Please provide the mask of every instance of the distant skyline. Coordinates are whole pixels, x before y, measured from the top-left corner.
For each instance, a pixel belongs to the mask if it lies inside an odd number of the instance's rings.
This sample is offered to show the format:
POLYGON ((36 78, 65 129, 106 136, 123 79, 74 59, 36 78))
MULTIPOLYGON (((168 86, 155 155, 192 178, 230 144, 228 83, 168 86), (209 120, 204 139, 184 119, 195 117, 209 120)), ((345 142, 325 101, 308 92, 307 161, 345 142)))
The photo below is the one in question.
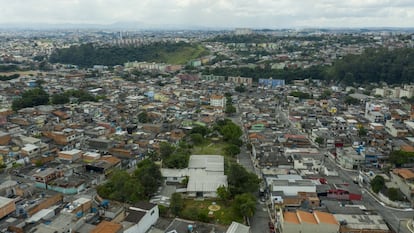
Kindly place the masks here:
POLYGON ((214 27, 225 28, 245 27, 254 28, 269 28, 273 29, 280 28, 305 27, 320 28, 327 27, 414 27, 414 0, 350 0, 346 1, 332 0, 197 0, 11 0, 0 0, 0 25, 11 24, 15 25, 52 24, 92 24, 107 25, 125 22, 137 22, 137 27, 151 27, 176 26, 189 27, 194 26, 216 28, 214 27))

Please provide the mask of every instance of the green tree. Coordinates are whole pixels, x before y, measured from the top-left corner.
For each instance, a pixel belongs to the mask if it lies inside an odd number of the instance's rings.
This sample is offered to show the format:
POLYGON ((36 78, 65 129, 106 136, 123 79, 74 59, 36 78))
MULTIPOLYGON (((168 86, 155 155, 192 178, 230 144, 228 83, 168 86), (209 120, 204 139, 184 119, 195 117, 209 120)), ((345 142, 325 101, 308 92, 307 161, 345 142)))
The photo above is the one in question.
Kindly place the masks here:
POLYGON ((233 197, 234 196, 240 194, 249 192, 252 193, 257 191, 259 187, 259 179, 256 174, 250 173, 242 166, 236 163, 231 163, 228 169, 227 175, 228 177, 228 187, 233 197))
POLYGON ((245 86, 242 84, 240 85, 235 87, 235 91, 241 93, 245 92, 246 90, 245 86))
POLYGON ((368 130, 362 126, 360 127, 358 127, 358 135, 361 137, 367 136, 368 132, 368 130))
POLYGON ((324 138, 320 137, 317 137, 315 140, 316 143, 318 143, 318 145, 322 145, 324 142, 324 138))
POLYGON ((199 133, 193 133, 191 134, 190 135, 191 140, 195 145, 199 145, 203 143, 204 141, 203 135, 199 133))
POLYGON ((231 197, 231 193, 228 188, 222 185, 223 186, 218 187, 217 190, 217 194, 219 198, 223 201, 227 203, 229 200, 230 202, 231 197))
POLYGON ((189 156, 188 154, 178 153, 174 153, 171 155, 163 160, 163 166, 167 168, 173 168, 177 169, 188 168, 189 156))
POLYGON ((414 159, 414 152, 407 152, 399 150, 397 151, 393 151, 389 156, 388 160, 397 167, 401 167, 402 165, 413 161, 414 159))
POLYGON ((320 99, 329 99, 331 97, 332 93, 332 91, 328 89, 327 89, 325 90, 324 90, 320 97, 320 99))
POLYGON ((159 166, 155 164, 152 160, 146 159, 137 164, 137 168, 134 172, 134 177, 138 180, 142 187, 143 194, 145 198, 148 198, 155 193, 162 182, 162 175, 159 166))
POLYGON ((247 218, 251 217, 254 215, 256 208, 256 198, 250 193, 242 193, 244 194, 237 195, 234 200, 233 206, 236 211, 239 215, 244 217, 247 218))
POLYGON ((344 103, 350 105, 356 105, 360 103, 359 100, 350 96, 346 96, 348 97, 345 97, 344 103))
POLYGON ((225 108, 225 113, 230 115, 236 113, 236 109, 233 105, 229 104, 227 104, 225 108))
POLYGON ((162 159, 168 158, 175 150, 175 147, 171 144, 167 142, 161 142, 160 145, 160 155, 162 159))
POLYGON ((176 216, 180 216, 182 211, 184 208, 184 202, 181 194, 179 193, 173 193, 171 197, 170 203, 170 207, 172 214, 174 214, 176 216))
POLYGON ((385 182, 384 177, 383 177, 379 175, 378 175, 376 176, 375 176, 373 180, 371 182, 371 187, 374 192, 377 193, 384 188, 385 184, 385 182))
POLYGON ((147 112, 143 111, 142 113, 141 111, 138 115, 138 121, 141 123, 148 123, 150 120, 147 112))
POLYGON ((240 127, 232 122, 230 120, 227 124, 220 128, 220 133, 222 134, 225 141, 230 141, 235 139, 239 139, 242 135, 243 133, 240 127))
POLYGON ((45 105, 49 103, 49 95, 43 89, 39 88, 34 88, 23 92, 21 98, 17 99, 12 102, 12 108, 15 112, 16 111, 20 109, 28 107, 32 107, 40 105, 45 105))
POLYGON ((113 172, 106 183, 97 187, 97 191, 99 195, 105 198, 122 202, 134 203, 144 198, 143 190, 141 184, 137 180, 133 178, 125 171, 119 170, 113 172))
POLYGON ((388 198, 392 201, 403 201, 400 199, 402 199, 398 189, 394 188, 388 188, 387 192, 388 196, 388 198))
POLYGON ((239 146, 232 144, 227 145, 224 149, 224 151, 225 155, 233 157, 238 154, 240 153, 240 149, 239 146))
POLYGON ((70 100, 68 96, 63 94, 54 94, 53 96, 52 94, 51 103, 54 104, 65 104, 70 102, 70 100))
POLYGON ((192 128, 190 133, 193 134, 197 134, 197 133, 202 135, 204 137, 209 133, 209 129, 207 127, 199 125, 196 125, 196 126, 192 128))

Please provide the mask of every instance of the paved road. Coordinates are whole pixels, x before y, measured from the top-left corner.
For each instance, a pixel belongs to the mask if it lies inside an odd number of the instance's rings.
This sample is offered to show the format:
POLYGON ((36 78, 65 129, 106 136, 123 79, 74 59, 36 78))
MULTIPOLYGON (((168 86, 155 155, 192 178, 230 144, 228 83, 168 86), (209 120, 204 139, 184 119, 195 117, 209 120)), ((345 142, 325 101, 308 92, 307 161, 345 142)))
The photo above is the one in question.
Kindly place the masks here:
MULTIPOLYGON (((373 197, 365 187, 361 190, 359 186, 354 184, 353 181, 354 177, 358 175, 357 171, 342 170, 331 158, 325 160, 327 167, 336 168, 341 178, 345 182, 349 184, 350 191, 359 190, 357 191, 362 191, 363 195, 362 203, 368 208, 366 209, 376 210, 384 219, 395 232, 402 233, 411 233, 407 227, 407 223, 408 219, 414 218, 414 211, 408 211, 395 209, 385 206, 373 197)), ((301 133, 298 129, 294 128, 293 123, 289 121, 286 111, 279 111, 278 117, 284 123, 288 123, 286 124, 295 129, 291 130, 296 133, 301 133)), ((321 148, 321 153, 324 154, 328 151, 321 148)))
MULTIPOLYGON (((268 210, 265 204, 259 201, 258 201, 256 205, 256 210, 254 216, 249 219, 250 223, 251 231, 253 233, 269 233, 268 223, 270 219, 268 210)), ((259 169, 255 168, 251 158, 250 153, 247 149, 246 145, 241 146, 241 154, 237 155, 237 159, 238 163, 244 167, 248 171, 255 174, 259 175, 259 169)), ((230 119, 237 124, 243 129, 241 121, 239 116, 230 118, 230 119)), ((258 192, 255 194, 258 195, 258 192)))
POLYGON ((407 220, 412 219, 414 215, 414 211, 409 211, 390 208, 381 204, 380 202, 373 197, 365 187, 361 188, 353 183, 353 178, 359 173, 356 171, 350 171, 342 169, 330 158, 325 160, 328 166, 332 167, 336 167, 340 177, 346 182, 350 184, 350 191, 357 189, 362 191, 363 198, 362 199, 362 204, 368 209, 377 211, 395 232, 406 233, 411 233, 407 227, 407 220))

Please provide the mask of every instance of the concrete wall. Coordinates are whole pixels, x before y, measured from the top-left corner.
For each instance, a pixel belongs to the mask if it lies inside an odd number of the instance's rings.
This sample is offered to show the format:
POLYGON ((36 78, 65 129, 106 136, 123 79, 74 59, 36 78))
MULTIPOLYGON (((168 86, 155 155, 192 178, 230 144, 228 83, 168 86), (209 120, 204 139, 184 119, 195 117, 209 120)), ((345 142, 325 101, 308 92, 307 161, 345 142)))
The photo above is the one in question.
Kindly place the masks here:
POLYGON ((14 201, 10 201, 10 202, 1 208, 0 209, 0 219, 15 211, 16 209, 15 203, 14 201))
POLYGON ((64 201, 63 200, 63 196, 62 194, 58 194, 56 195, 46 199, 37 205, 32 208, 33 209, 28 210, 28 215, 31 216, 39 211, 43 209, 45 209, 56 204, 56 203, 64 201))

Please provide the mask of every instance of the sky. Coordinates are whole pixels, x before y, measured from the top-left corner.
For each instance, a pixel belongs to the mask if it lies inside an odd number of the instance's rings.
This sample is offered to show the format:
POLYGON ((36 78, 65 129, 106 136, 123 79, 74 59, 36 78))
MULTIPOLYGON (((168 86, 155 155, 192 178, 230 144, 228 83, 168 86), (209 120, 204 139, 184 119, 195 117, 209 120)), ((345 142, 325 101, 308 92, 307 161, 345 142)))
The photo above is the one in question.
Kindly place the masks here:
POLYGON ((214 27, 282 28, 306 27, 414 27, 414 0, 267 0, 0 0, 0 24, 111 24, 119 22, 134 22, 138 24, 154 26, 172 25, 214 27))

